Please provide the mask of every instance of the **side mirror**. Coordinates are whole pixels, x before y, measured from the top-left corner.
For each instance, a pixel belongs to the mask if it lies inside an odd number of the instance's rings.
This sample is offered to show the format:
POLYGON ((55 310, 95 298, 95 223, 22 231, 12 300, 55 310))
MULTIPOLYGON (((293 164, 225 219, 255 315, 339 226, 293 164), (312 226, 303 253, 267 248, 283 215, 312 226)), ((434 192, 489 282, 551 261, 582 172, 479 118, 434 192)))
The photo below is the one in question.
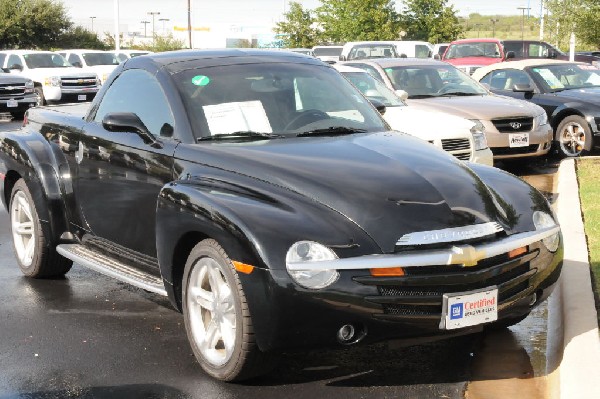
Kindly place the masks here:
POLYGON ((554 59, 557 58, 558 55, 556 51, 554 50, 549 50, 548 53, 548 58, 554 59))
POLYGON ((514 84, 513 88, 513 92, 518 92, 531 93, 534 91, 532 87, 528 84, 514 84))
POLYGON ((405 90, 397 89, 399 90, 395 90, 395 94, 402 100, 404 101, 408 99, 408 94, 405 90))
POLYGON ((7 69, 12 70, 16 70, 21 71, 23 70, 23 66, 19 64, 14 64, 7 69))
POLYGON ((515 52, 513 51, 508 51, 505 56, 505 60, 514 59, 515 57, 515 52))
POLYGON ((339 56, 339 61, 345 61, 347 60, 346 56, 342 55, 339 56))
POLYGON ((126 132, 138 134, 146 144, 150 144, 156 141, 153 135, 150 133, 145 125, 135 113, 119 112, 112 113, 109 113, 104 116, 102 123, 103 128, 111 132, 126 132))
POLYGON ((438 54, 434 54, 433 57, 435 60, 441 60, 441 56, 438 54))
POLYGON ((377 110, 381 115, 384 115, 386 111, 386 106, 381 102, 375 99, 368 98, 370 102, 377 110))

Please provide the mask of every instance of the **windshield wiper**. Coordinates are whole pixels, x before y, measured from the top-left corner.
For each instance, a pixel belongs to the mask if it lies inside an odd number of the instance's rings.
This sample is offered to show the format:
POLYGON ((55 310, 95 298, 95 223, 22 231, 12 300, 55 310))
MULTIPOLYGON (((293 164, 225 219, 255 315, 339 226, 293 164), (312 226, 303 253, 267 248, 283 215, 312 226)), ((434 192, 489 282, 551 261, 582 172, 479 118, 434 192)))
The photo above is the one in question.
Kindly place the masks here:
POLYGON ((421 94, 417 95, 409 95, 409 99, 417 99, 430 98, 435 96, 431 94, 430 94, 421 94))
POLYGON ((282 138, 286 136, 278 134, 260 132, 252 131, 237 131, 237 132, 218 134, 197 138, 197 141, 213 141, 222 140, 239 139, 264 140, 278 138, 282 138))
POLYGON ((342 126, 333 126, 328 128, 318 129, 308 131, 297 134, 297 137, 310 136, 324 136, 341 135, 359 133, 364 133, 368 131, 365 129, 357 128, 342 126))
POLYGON ((483 95, 483 93, 463 92, 447 92, 449 93, 445 93, 437 95, 437 97, 457 96, 476 96, 483 95))

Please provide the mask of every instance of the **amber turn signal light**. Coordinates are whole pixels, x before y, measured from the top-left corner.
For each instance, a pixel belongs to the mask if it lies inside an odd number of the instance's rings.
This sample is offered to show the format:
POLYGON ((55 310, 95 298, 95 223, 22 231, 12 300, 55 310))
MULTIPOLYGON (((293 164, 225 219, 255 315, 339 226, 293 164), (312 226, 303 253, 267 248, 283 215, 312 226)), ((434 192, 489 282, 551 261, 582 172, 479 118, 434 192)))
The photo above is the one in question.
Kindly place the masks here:
POLYGON ((396 276, 404 276, 405 272, 403 268, 401 267, 391 267, 389 268, 374 268, 370 269, 370 271, 371 275, 375 277, 396 276))
POLYGON ((254 266, 243 263, 242 262, 232 261, 233 264, 236 270, 237 271, 241 273, 248 274, 252 273, 254 266))
POLYGON ((523 247, 522 247, 511 250, 508 254, 509 259, 511 259, 519 256, 523 254, 527 253, 527 246, 523 247))

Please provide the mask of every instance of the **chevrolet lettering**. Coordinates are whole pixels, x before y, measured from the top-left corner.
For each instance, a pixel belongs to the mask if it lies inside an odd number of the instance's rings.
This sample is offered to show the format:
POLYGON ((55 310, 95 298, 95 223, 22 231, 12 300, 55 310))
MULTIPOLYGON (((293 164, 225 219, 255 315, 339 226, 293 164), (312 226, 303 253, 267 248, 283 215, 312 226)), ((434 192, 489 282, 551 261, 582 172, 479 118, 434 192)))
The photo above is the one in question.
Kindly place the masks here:
POLYGON ((544 196, 519 178, 489 166, 466 162, 422 140, 392 130, 365 96, 328 64, 302 54, 251 49, 165 52, 132 58, 117 65, 90 106, 33 107, 20 131, 0 132, 0 198, 9 213, 15 258, 23 274, 31 279, 66 275, 74 262, 166 298, 182 314, 190 347, 204 371, 218 380, 243 381, 269 372, 281 352, 353 346, 388 340, 432 340, 512 325, 522 320, 552 292, 560 275, 563 258, 562 233, 544 196))

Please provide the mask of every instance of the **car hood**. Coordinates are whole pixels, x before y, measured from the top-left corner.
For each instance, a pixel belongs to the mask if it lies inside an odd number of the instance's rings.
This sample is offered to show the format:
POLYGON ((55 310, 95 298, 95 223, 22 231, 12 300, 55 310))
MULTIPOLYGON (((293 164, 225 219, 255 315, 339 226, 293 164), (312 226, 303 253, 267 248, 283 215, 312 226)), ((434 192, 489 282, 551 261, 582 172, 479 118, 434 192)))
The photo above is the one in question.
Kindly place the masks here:
POLYGON ((397 132, 384 132, 336 137, 311 137, 282 139, 241 144, 203 143, 179 150, 176 156, 237 174, 248 176, 297 193, 343 215, 355 223, 374 239, 384 252, 393 252, 398 239, 405 234, 417 231, 427 231, 497 221, 509 232, 511 227, 502 217, 507 212, 488 188, 466 164, 425 142, 397 132))
POLYGON ((502 62, 502 58, 482 57, 463 57, 461 58, 446 59, 442 60, 452 65, 459 66, 469 65, 470 66, 486 66, 500 62, 502 62))
POLYGON ((419 106, 427 106, 434 110, 450 113, 468 119, 489 120, 497 118, 527 116, 532 117, 541 114, 543 111, 540 107, 532 103, 526 101, 513 99, 508 97, 493 95, 478 95, 476 96, 464 96, 438 97, 423 99, 408 99, 406 103, 413 104, 419 104, 419 106))
POLYGON ((9 73, 1 73, 0 71, 0 84, 14 84, 19 83, 17 84, 25 83, 31 79, 26 78, 26 77, 9 73))
POLYGON ((474 122, 469 120, 442 112, 420 109, 420 107, 411 105, 412 106, 387 107, 383 117, 393 130, 397 130, 428 141, 445 138, 471 138, 470 129, 474 126, 474 122))
POLYGON ((554 93, 556 97, 564 99, 566 102, 576 100, 596 105, 600 105, 600 87, 595 87, 593 88, 587 88, 566 90, 554 93))
POLYGON ((73 67, 66 67, 62 68, 42 68, 28 69, 18 73, 30 78, 35 81, 43 83, 45 79, 54 76, 58 76, 62 78, 68 78, 66 77, 75 78, 96 78, 96 73, 92 72, 84 72, 77 68, 73 67))

